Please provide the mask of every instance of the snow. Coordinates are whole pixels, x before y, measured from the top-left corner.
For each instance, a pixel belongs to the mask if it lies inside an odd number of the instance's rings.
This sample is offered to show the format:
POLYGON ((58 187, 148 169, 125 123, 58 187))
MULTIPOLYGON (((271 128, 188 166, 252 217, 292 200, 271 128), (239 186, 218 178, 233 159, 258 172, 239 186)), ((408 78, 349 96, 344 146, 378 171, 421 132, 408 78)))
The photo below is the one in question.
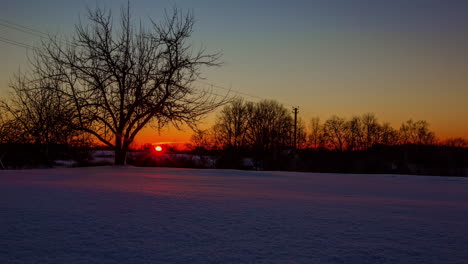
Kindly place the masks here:
POLYGON ((60 167, 72 167, 77 165, 77 162, 73 160, 54 160, 54 165, 60 167))
POLYGON ((92 158, 90 161, 91 164, 105 164, 110 165, 114 163, 115 152, 110 150, 94 150, 92 153, 92 158))
POLYGON ((0 263, 360 263, 466 263, 468 256, 468 178, 407 176, 403 175, 359 175, 240 171, 232 170, 208 170, 122 167, 86 168, 0 171, 0 263))

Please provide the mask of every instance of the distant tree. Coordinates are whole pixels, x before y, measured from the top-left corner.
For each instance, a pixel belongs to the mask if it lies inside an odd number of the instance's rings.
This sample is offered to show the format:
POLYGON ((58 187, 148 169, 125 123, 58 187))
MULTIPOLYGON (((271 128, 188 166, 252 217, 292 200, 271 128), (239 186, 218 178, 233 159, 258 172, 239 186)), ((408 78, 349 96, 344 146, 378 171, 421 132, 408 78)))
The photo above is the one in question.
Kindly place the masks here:
POLYGON ((324 134, 322 125, 320 123, 320 118, 318 117, 312 117, 310 121, 308 138, 308 142, 309 146, 313 149, 318 149, 322 147, 323 147, 324 141, 324 134))
POLYGON ((467 148, 468 146, 468 142, 466 139, 459 137, 455 137, 457 138, 447 138, 442 144, 446 146, 458 148, 467 148))
POLYGON ((18 74, 10 84, 11 94, 10 99, 0 101, 0 109, 9 116, 9 120, 7 124, 10 137, 14 137, 11 141, 18 143, 32 143, 41 145, 58 144, 70 144, 78 134, 70 126, 73 113, 73 109, 67 104, 62 96, 58 95, 53 92, 57 83, 47 79, 37 80, 28 80, 23 74, 18 74))
POLYGON ((346 123, 345 119, 337 116, 333 116, 324 123, 324 128, 326 143, 328 148, 339 151, 343 151, 345 148, 347 128, 346 127, 346 123))
POLYGON ((195 130, 194 134, 191 137, 191 141, 190 148, 194 149, 195 150, 209 150, 213 149, 216 145, 215 146, 215 141, 212 134, 212 131, 208 129, 204 130, 195 130))
POLYGON ((389 123, 385 123, 381 126, 380 139, 379 144, 390 146, 397 145, 399 140, 399 134, 397 130, 392 127, 391 126, 389 123))
POLYGON ((296 140, 297 140, 296 144, 298 149, 303 149, 307 147, 307 134, 305 122, 300 118, 298 118, 297 123, 297 131, 296 140))
MULTIPOLYGON (((292 146, 293 126, 293 121, 290 111, 276 101, 270 100, 264 100, 256 103, 250 102, 245 102, 240 99, 235 99, 230 104, 225 106, 217 117, 215 124, 212 128, 215 141, 217 146, 224 150, 221 160, 224 166, 233 166, 238 167, 242 162, 242 155, 249 153, 254 156, 255 160, 259 166, 265 165, 265 161, 269 167, 280 155, 285 154, 280 151, 290 148, 292 146)), ((304 146, 306 135, 303 123, 299 119, 297 132, 299 145, 304 146)))
POLYGON ((252 107, 247 103, 246 103, 241 99, 236 99, 229 104, 224 107, 221 112, 218 116, 215 124, 213 128, 216 143, 224 148, 235 150, 246 147, 247 141, 247 137, 246 139, 250 115, 253 114, 248 110, 252 107))
POLYGON ((399 132, 400 136, 400 144, 412 144, 427 145, 435 143, 435 133, 429 130, 429 125, 425 120, 420 120, 415 122, 411 119, 401 125, 399 132))
POLYGON ((379 143, 380 139, 381 131, 380 123, 379 125, 377 118, 374 114, 370 113, 367 113, 362 116, 361 121, 362 119, 362 130, 363 144, 364 144, 363 148, 366 149, 370 148, 379 143))
POLYGON ((350 151, 363 149, 365 147, 364 144, 364 138, 363 123, 361 118, 357 116, 353 116, 350 120, 346 122, 346 131, 345 136, 347 148, 350 151))
POLYGON ((247 138, 250 144, 256 152, 264 153, 278 150, 290 146, 292 136, 293 120, 288 110, 282 105, 276 101, 268 100, 264 100, 255 104, 251 104, 248 110, 251 114, 249 120, 247 134, 247 138))
MULTIPOLYGON (((2 109, 2 111, 0 111, 0 144, 9 143, 11 143, 12 130, 11 128, 13 127, 12 124, 10 117, 9 119, 8 117, 4 110, 2 109)), ((0 105, 0 110, 2 107, 0 105)))
POLYGON ((225 103, 225 98, 218 99, 208 91, 195 89, 194 82, 200 77, 202 66, 219 66, 219 54, 209 54, 203 49, 196 51, 189 41, 193 31, 194 19, 191 13, 185 15, 175 8, 172 13, 167 13, 161 23, 152 22, 152 27, 149 31, 139 24, 135 27, 128 7, 122 9, 118 27, 114 25, 111 12, 100 9, 88 10, 89 24, 78 24, 73 38, 65 41, 60 38, 51 38, 37 54, 33 65, 35 73, 42 79, 54 80, 60 84, 53 88, 56 95, 64 98, 67 103, 73 106, 76 128, 92 135, 104 144, 115 150, 115 164, 125 164, 127 152, 136 135, 146 126, 151 125, 162 127, 170 123, 178 127, 183 124, 194 126, 202 116, 225 103))

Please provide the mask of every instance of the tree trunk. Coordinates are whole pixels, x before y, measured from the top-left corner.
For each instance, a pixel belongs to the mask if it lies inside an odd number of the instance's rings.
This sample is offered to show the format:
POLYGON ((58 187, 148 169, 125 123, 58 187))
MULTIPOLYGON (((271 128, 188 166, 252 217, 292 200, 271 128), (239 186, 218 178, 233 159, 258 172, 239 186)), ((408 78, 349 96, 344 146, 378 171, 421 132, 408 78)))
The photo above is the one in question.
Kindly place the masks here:
POLYGON ((126 158, 127 150, 125 149, 116 149, 115 152, 115 158, 114 165, 126 165, 126 158))
POLYGON ((127 148, 124 146, 122 138, 118 136, 116 136, 115 143, 115 156, 114 165, 126 165, 126 155, 128 148, 127 148))

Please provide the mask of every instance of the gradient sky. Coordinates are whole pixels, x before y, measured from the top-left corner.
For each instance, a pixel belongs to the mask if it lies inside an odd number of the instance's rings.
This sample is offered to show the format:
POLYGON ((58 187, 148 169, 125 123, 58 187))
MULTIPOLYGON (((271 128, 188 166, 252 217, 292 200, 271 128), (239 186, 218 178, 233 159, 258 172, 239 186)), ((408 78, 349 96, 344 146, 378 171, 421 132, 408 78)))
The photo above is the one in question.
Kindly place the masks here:
MULTIPOLYGON (((301 118, 307 120, 317 115, 323 120, 335 114, 345 117, 370 112, 374 112, 381 121, 388 121, 396 127, 409 118, 427 120, 439 137, 468 136, 468 1, 396 0, 389 1, 369 0, 272 1, 262 0, 239 1, 179 0, 131 0, 134 19, 147 23, 149 17, 157 20, 164 8, 170 8, 175 5, 180 8, 194 11, 196 23, 193 39, 196 46, 202 44, 210 51, 222 51, 224 66, 204 71, 209 82, 264 98, 276 99, 289 108, 299 105, 301 118)), ((93 7, 97 4, 113 9, 117 13, 124 1, 72 1, 52 0, 34 1, 3 1, 0 11, 0 18, 49 33, 71 34, 73 26, 84 13, 86 6, 93 7)), ((8 80, 19 68, 27 69, 27 50, 0 42, 0 95, 7 93, 8 80)), ((182 141, 189 139, 190 132, 163 131, 159 134, 152 130, 146 130, 137 142, 182 141)), ((39 42, 40 38, 4 27, 0 24, 1 37, 33 45, 39 42)), ((214 114, 207 118, 205 127, 214 119, 214 114)), ((254 101, 258 99, 245 97, 254 101)))

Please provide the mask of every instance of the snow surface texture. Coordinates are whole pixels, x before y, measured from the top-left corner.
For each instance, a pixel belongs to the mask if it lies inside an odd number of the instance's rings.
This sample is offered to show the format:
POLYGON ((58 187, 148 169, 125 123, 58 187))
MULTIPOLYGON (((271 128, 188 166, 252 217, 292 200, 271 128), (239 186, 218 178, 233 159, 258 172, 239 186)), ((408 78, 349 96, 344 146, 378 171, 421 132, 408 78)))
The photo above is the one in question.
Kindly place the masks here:
POLYGON ((389 175, 354 175, 281 172, 261 172, 226 170, 206 170, 120 167, 100 167, 96 168, 53 169, 14 171, 0 171, 0 263, 360 263, 468 263, 468 178, 462 178, 389 175))

